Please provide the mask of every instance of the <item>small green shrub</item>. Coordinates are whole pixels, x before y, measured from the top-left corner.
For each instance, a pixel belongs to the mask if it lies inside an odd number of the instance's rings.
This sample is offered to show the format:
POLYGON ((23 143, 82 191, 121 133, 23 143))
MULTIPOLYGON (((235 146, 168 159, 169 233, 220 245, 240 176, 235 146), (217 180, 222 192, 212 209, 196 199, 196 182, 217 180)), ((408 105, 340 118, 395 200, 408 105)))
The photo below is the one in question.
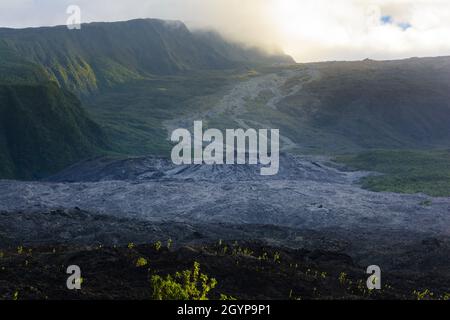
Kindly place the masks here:
POLYGON ((347 274, 345 272, 341 272, 339 275, 338 279, 341 285, 344 285, 347 281, 347 274))
POLYGON ((428 289, 426 289, 422 291, 414 290, 414 292, 413 293, 417 300, 428 300, 433 299, 434 295, 435 294, 428 289))
POLYGON ((228 296, 224 294, 220 294, 220 300, 227 301, 237 300, 237 299, 231 296, 228 296))
POLYGON ((274 253, 273 261, 276 263, 280 263, 280 254, 277 252, 274 253))
POLYGON ((194 262, 193 270, 186 270, 181 272, 177 272, 174 276, 168 275, 164 278, 158 275, 153 275, 151 278, 151 283, 153 290, 153 294, 152 298, 155 300, 208 300, 208 295, 211 290, 215 288, 217 282, 214 278, 210 279, 207 275, 200 272, 200 266, 198 262, 194 262))
POLYGON ((155 250, 158 251, 161 249, 162 245, 160 241, 157 241, 154 245, 155 250))
POLYGON ((136 263, 136 267, 143 267, 147 265, 148 265, 148 263, 147 259, 146 259, 142 257, 138 258, 138 259, 136 263))

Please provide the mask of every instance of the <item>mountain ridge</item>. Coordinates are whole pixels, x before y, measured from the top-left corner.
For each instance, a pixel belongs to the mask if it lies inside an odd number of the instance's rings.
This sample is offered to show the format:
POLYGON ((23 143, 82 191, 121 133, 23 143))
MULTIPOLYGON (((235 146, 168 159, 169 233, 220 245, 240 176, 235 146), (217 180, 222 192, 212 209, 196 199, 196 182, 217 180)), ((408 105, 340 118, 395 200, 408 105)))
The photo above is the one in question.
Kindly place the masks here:
POLYGON ((293 59, 287 56, 271 56, 254 49, 247 49, 227 41, 217 34, 213 41, 192 32, 180 21, 169 21, 157 19, 135 19, 121 22, 94 22, 82 25, 80 30, 70 30, 65 26, 17 29, 0 28, 0 54, 7 50, 23 57, 23 61, 31 62, 44 67, 50 79, 55 81, 61 86, 78 94, 89 94, 97 91, 103 87, 109 87, 115 84, 147 77, 151 75, 170 75, 195 70, 229 69, 248 65, 273 63, 277 61, 284 63, 294 63, 293 59), (228 50, 221 52, 216 48, 219 47, 228 50))

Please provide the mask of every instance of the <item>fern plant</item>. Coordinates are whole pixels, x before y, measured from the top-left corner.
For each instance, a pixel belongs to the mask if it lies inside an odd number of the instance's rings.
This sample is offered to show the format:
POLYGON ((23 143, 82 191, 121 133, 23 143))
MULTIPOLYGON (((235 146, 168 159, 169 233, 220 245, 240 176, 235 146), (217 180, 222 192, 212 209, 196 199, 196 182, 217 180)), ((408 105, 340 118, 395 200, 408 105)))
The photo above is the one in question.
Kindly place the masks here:
POLYGON ((200 264, 195 261, 192 270, 186 270, 181 272, 177 272, 174 276, 168 275, 164 278, 158 275, 153 275, 151 278, 151 284, 153 288, 153 294, 152 298, 155 300, 208 300, 208 295, 211 290, 214 289, 217 284, 216 279, 212 278, 210 279, 207 275, 200 272, 200 264))

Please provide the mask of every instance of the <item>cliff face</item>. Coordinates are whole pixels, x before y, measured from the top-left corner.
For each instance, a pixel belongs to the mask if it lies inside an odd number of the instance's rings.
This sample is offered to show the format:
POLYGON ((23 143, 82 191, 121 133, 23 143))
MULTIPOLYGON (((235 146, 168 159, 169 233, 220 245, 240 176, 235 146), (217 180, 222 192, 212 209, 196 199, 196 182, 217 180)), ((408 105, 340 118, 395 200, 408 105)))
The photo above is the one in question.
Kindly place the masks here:
POLYGON ((99 126, 89 119, 81 107, 79 100, 72 94, 60 88, 54 83, 44 84, 5 84, 0 86, 0 178, 15 178, 26 179, 39 178, 55 172, 76 161, 94 154, 100 149, 107 147, 107 142, 99 126))

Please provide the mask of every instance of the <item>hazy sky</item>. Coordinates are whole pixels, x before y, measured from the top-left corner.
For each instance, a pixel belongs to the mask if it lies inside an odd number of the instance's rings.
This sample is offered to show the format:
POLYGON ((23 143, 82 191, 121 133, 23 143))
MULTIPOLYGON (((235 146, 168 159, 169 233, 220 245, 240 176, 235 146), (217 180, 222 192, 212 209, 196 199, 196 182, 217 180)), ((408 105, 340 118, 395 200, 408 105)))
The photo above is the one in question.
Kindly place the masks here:
POLYGON ((144 17, 182 20, 191 28, 214 28, 231 38, 253 45, 262 45, 268 48, 280 48, 291 55, 299 62, 328 60, 349 60, 369 58, 378 59, 385 59, 421 56, 450 55, 450 0, 0 0, 0 26, 21 27, 64 24, 67 19, 66 8, 70 5, 77 5, 81 8, 82 22, 99 21, 113 21, 144 17))

